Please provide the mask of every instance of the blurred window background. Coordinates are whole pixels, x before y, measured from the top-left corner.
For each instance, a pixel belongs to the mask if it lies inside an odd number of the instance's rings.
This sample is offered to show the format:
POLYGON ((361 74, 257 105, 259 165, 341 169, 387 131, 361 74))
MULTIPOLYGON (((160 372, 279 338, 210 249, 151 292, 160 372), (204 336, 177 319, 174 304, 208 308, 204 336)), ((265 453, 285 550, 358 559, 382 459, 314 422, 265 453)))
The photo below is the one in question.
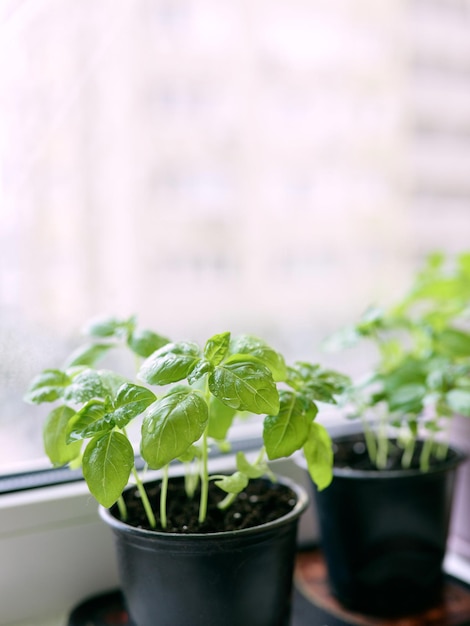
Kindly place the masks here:
POLYGON ((459 252, 470 246, 470 0, 457 0, 125 0, 1 0, 0 15, 0 472, 42 457, 41 418, 37 408, 25 405, 21 398, 31 378, 39 369, 56 366, 78 344, 82 323, 97 315, 138 315, 139 323, 171 338, 203 341, 212 334, 226 330, 258 334, 293 359, 320 360, 354 374, 360 364, 349 354, 323 355, 320 344, 331 332, 356 319, 369 304, 389 302, 407 288, 412 274, 429 251, 459 252))

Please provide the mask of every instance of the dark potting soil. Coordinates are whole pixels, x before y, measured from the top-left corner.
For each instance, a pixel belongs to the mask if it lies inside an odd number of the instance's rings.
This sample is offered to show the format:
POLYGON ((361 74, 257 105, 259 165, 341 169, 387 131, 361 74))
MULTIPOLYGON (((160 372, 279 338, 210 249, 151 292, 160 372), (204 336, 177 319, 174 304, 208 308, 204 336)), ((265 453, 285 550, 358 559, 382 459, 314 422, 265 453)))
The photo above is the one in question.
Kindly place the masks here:
MULTIPOLYGON (((334 459, 334 466, 338 468, 350 468, 355 470, 368 471, 377 471, 377 467, 372 463, 369 457, 364 437, 362 434, 357 434, 335 440, 333 443, 334 459)), ((394 439, 390 439, 389 442, 387 464, 384 470, 403 471, 402 463, 403 449, 394 439)), ((417 440, 411 463, 408 469, 420 469, 420 458, 423 447, 423 441, 417 440)), ((431 468, 441 464, 451 459, 455 454, 453 450, 449 449, 445 458, 440 460, 433 456, 429 459, 431 468)))
MULTIPOLYGON (((216 505, 227 495, 211 481, 209 488, 208 508, 206 520, 202 523, 198 522, 199 510, 199 489, 191 499, 186 495, 183 479, 175 478, 169 481, 167 500, 167 526, 165 530, 160 525, 159 508, 161 486, 159 482, 146 484, 146 491, 152 506, 157 522, 156 530, 173 533, 213 533, 253 527, 282 517, 293 509, 297 501, 297 495, 287 486, 264 479, 251 480, 246 489, 238 495, 235 501, 226 510, 220 510, 216 505)), ((142 505, 139 493, 135 487, 125 492, 125 500, 128 512, 127 524, 150 530, 142 505)), ((116 505, 111 510, 119 518, 116 505)))

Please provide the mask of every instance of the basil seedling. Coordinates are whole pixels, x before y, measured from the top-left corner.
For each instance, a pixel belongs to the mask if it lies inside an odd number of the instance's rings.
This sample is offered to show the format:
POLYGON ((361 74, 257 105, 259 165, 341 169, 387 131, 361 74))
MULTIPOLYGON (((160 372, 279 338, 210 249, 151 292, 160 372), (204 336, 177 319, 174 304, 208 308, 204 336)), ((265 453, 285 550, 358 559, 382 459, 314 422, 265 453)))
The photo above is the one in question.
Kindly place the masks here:
POLYGON ((423 471, 428 470, 432 457, 445 458, 447 451, 446 438, 435 436, 446 430, 452 416, 457 413, 470 417, 470 253, 462 253, 451 259, 437 253, 429 255, 424 265, 414 277, 410 289, 404 297, 387 310, 370 308, 357 323, 334 336, 334 343, 342 347, 354 344, 363 339, 371 340, 377 348, 378 358, 369 375, 349 389, 348 393, 355 415, 362 417, 369 456, 373 464, 380 469, 387 467, 390 452, 393 448, 391 433, 395 433, 403 453, 401 458, 403 467, 410 467, 418 438, 425 432, 425 441, 420 454, 420 466, 423 471))
POLYGON ((126 514, 122 493, 132 476, 138 488, 151 527, 156 527, 156 519, 135 464, 134 448, 128 436, 128 426, 137 419, 141 421, 141 440, 136 444, 148 468, 162 471, 162 485, 159 514, 162 527, 167 527, 166 502, 170 463, 180 461, 185 465, 188 496, 192 496, 200 483, 199 521, 203 522, 207 513, 209 481, 213 480, 226 494, 218 506, 227 508, 252 479, 270 473, 268 461, 286 457, 303 448, 312 478, 321 490, 332 480, 332 454, 331 441, 325 428, 316 421, 318 402, 333 403, 349 382, 347 376, 307 363, 298 363, 288 367, 282 355, 258 338, 246 335, 234 338, 228 331, 214 335, 202 346, 189 341, 172 342, 152 331, 137 329, 135 316, 124 320, 112 318, 92 323, 87 330, 90 340, 85 346, 74 352, 63 368, 46 370, 33 380, 25 398, 32 403, 57 402, 44 425, 45 450, 54 465, 82 466, 84 478, 93 496, 105 507, 118 503, 123 519, 126 514), (241 451, 236 456, 236 470, 231 476, 211 475, 209 471, 209 448, 216 445, 222 450, 229 449, 230 430, 240 412, 264 415, 263 444, 254 462, 250 462, 241 451), (129 379, 116 372, 98 368, 97 364, 110 350, 124 346, 138 359, 136 380, 129 379))

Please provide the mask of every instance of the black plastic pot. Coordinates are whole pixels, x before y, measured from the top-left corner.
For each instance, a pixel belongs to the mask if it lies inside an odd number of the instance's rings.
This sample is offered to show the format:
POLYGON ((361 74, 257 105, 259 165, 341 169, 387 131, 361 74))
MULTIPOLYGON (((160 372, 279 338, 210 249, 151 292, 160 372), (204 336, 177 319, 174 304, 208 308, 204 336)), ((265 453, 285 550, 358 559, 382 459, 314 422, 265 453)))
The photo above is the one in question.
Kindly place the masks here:
MULTIPOLYGON (((345 607, 371 614, 386 616, 404 615, 422 610, 439 602, 443 585, 442 563, 445 553, 456 467, 465 457, 457 451, 451 449, 445 462, 423 473, 418 469, 381 471, 359 470, 335 467, 333 483, 322 492, 315 491, 322 545, 327 564, 332 591, 345 607)), ((349 437, 335 439, 335 445, 340 446, 351 441, 349 437)))
POLYGON ((297 503, 291 512, 278 519, 259 526, 235 531, 207 534, 181 534, 156 532, 132 527, 120 521, 107 509, 100 508, 101 517, 114 531, 122 589, 130 615, 137 626, 287 626, 289 622, 293 567, 295 557, 298 520, 308 503, 308 497, 302 488, 284 479, 279 479, 280 483, 287 485, 297 495, 297 503))

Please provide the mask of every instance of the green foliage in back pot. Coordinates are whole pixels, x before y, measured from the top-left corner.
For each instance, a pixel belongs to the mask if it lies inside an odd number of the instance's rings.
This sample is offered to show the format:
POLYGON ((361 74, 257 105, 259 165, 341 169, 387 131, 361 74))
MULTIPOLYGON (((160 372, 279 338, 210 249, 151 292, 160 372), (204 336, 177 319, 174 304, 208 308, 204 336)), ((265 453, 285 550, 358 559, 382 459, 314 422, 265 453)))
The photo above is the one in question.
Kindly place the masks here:
POLYGON ((391 426, 398 437, 398 445, 403 448, 402 465, 406 467, 410 465, 415 449, 417 439, 424 429, 426 435, 420 458, 420 468, 426 471, 432 458, 446 456, 445 433, 454 413, 470 416, 470 253, 464 253, 452 258, 436 253, 428 257, 423 268, 415 275, 410 291, 389 310, 370 308, 355 326, 344 330, 335 337, 335 342, 343 346, 352 345, 363 339, 373 340, 378 349, 378 360, 370 375, 349 389, 349 398, 356 414, 363 418, 364 431, 371 460, 379 468, 386 467, 394 444, 389 437, 391 426), (371 414, 374 428, 369 425, 371 414))
POLYGON ((246 335, 234 337, 228 332, 213 335, 202 347, 190 341, 172 342, 152 331, 137 329, 136 319, 105 319, 88 325, 89 342, 74 353, 62 369, 47 369, 33 380, 25 398, 32 403, 53 402, 57 404, 47 418, 44 429, 45 450, 54 465, 82 465, 84 477, 92 494, 105 508, 118 503, 122 519, 127 518, 122 492, 132 478, 140 492, 150 526, 156 527, 156 520, 143 485, 136 470, 134 450, 127 433, 129 425, 137 419, 141 422, 140 452, 148 468, 162 471, 162 493, 160 501, 160 524, 165 528, 169 464, 177 460, 185 464, 187 492, 191 496, 200 481, 199 521, 204 522, 207 511, 209 481, 214 481, 226 495, 218 506, 227 508, 251 479, 270 474, 267 461, 289 456, 303 448, 311 476, 320 489, 328 485, 332 477, 332 453, 330 439, 325 428, 316 421, 318 402, 334 403, 349 381, 341 374, 304 362, 287 366, 282 355, 260 339, 246 335), (237 470, 230 476, 209 474, 209 447, 216 445, 227 451, 230 429, 236 417, 245 412, 264 415, 262 448, 253 463, 241 452, 236 455, 237 470), (134 354, 138 363, 137 381, 129 379, 117 372, 98 368, 96 363, 111 350, 123 346, 134 354))

